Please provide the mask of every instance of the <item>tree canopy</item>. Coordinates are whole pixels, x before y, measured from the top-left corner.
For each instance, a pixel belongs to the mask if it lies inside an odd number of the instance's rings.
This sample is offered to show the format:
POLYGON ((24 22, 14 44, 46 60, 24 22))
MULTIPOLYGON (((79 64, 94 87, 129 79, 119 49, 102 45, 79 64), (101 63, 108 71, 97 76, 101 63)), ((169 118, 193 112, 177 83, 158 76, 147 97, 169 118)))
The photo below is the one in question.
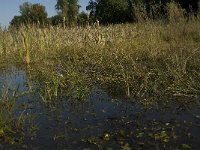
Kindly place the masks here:
POLYGON ((184 12, 192 13, 190 12, 198 13, 198 4, 200 0, 89 0, 88 5, 85 9, 90 12, 88 13, 83 12, 79 13, 79 9, 78 0, 56 0, 55 4, 55 8, 57 11, 57 15, 47 18, 48 15, 46 11, 44 6, 38 3, 33 4, 26 2, 19 6, 19 10, 20 14, 19 16, 14 16, 10 24, 15 26, 19 26, 22 24, 37 24, 44 25, 48 24, 55 25, 85 25, 90 22, 94 22, 97 20, 99 20, 101 24, 108 24, 112 23, 113 24, 118 23, 133 22, 137 21, 142 18, 160 19, 166 17, 167 11, 166 9, 169 2, 174 2, 179 3, 181 7, 186 11, 184 12))
POLYGON ((78 0, 57 0, 57 2, 55 6, 56 11, 57 9, 58 14, 62 19, 63 17, 63 21, 67 24, 70 25, 78 23, 77 22, 77 21, 79 10, 78 0))
POLYGON ((45 6, 42 5, 38 3, 34 4, 33 4, 26 2, 19 6, 20 11, 19 9, 19 11, 21 15, 19 16, 14 16, 14 17, 11 22, 10 24, 16 26, 18 26, 22 24, 38 24, 43 25, 47 23, 47 13, 45 9, 45 6))
POLYGON ((90 0, 86 9, 91 12, 90 15, 96 19, 98 19, 101 23, 105 24, 112 23, 119 23, 137 21, 137 13, 140 13, 141 16, 144 12, 148 15, 147 16, 152 18, 153 19, 157 19, 165 15, 166 13, 166 7, 169 2, 174 2, 179 3, 182 8, 186 10, 186 12, 197 12, 198 10, 198 3, 200 0, 90 0))

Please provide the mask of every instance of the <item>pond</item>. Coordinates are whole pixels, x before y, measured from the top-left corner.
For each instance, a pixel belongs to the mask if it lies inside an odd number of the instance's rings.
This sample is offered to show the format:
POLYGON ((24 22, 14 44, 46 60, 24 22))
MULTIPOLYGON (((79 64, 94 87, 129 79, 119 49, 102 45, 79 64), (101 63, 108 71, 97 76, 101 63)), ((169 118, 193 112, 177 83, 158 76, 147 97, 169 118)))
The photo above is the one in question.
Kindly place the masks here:
MULTIPOLYGON (((92 85, 85 100, 76 100, 65 94, 65 92, 69 92, 64 90, 56 97, 52 96, 51 101, 45 99, 43 94, 48 93, 49 90, 43 90, 45 86, 41 82, 46 81, 40 76, 39 78, 33 66, 31 69, 24 66, 3 65, 0 69, 0 87, 3 94, 4 89, 8 89, 8 97, 12 97, 14 92, 19 93, 16 99, 15 105, 12 112, 14 118, 18 118, 23 115, 25 121, 21 124, 24 132, 23 135, 22 142, 18 143, 7 142, 0 132, 0 149, 14 149, 17 147, 21 149, 107 149, 122 149, 126 150, 133 149, 198 149, 200 146, 200 112, 199 105, 193 103, 194 97, 189 97, 183 101, 188 101, 188 105, 174 103, 170 106, 163 106, 151 108, 146 108, 139 104, 135 98, 126 98, 117 94, 119 96, 113 96, 106 89, 96 85, 92 85)), ((6 136, 10 136, 10 133, 3 135, 6 136)), ((180 101, 184 98, 179 97, 180 101)), ((81 92, 84 92, 83 88, 81 92)))

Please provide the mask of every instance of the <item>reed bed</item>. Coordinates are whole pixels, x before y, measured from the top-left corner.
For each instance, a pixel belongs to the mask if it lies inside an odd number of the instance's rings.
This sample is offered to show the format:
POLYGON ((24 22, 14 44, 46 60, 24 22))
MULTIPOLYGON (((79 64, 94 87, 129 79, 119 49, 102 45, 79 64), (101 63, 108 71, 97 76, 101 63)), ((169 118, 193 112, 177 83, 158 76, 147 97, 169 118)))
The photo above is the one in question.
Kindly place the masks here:
POLYGON ((46 72, 59 72, 58 77, 61 73, 68 82, 70 77, 70 71, 82 78, 92 85, 97 84, 114 94, 120 93, 128 98, 131 97, 138 98, 143 103, 148 105, 152 103, 156 103, 161 101, 162 97, 175 96, 199 96, 200 92, 200 31, 200 21, 199 16, 192 15, 186 18, 178 13, 180 19, 176 20, 174 16, 171 16, 171 20, 167 21, 155 21, 149 20, 132 24, 128 24, 112 25, 95 27, 91 26, 87 27, 77 27, 69 28, 53 27, 39 28, 36 26, 23 26, 18 29, 10 28, 5 30, 1 29, 0 34, 0 53, 1 61, 7 62, 33 64, 46 67, 51 70, 46 72))
MULTIPOLYGON (((153 20, 137 15, 139 22, 131 24, 124 24, 93 27, 95 26, 65 28, 52 26, 40 28, 35 25, 4 29, 0 28, 0 64, 23 64, 26 72, 29 92, 24 91, 23 95, 36 92, 40 101, 55 112, 56 105, 66 99, 74 102, 88 99, 93 88, 104 88, 113 99, 122 97, 122 100, 129 100, 137 103, 142 104, 143 108, 155 108, 165 106, 172 103, 178 104, 187 109, 189 103, 196 104, 199 109, 200 83, 200 15, 195 15, 191 14, 185 18, 182 10, 177 9, 173 4, 168 8, 175 11, 169 11, 169 20, 153 20)), ((21 94, 15 89, 10 95, 8 88, 4 88, 0 94, 0 142, 13 146, 20 145, 21 148, 28 149, 24 143, 26 136, 30 138, 35 138, 37 129, 35 125, 27 126, 32 123, 29 115, 25 116, 26 108, 17 116, 14 112, 19 109, 16 103, 21 94)), ((145 135, 142 141, 147 137, 143 131, 152 127, 153 134, 148 134, 155 142, 160 141, 165 144, 172 140, 176 141, 176 137, 174 134, 174 126, 167 122, 164 126, 161 122, 152 121, 152 125, 147 124, 147 128, 142 126, 137 123, 126 122, 123 116, 125 130, 127 130, 127 126, 139 128, 134 132, 127 133, 127 137, 131 136, 139 138, 145 135), (164 131, 170 127, 172 133, 164 131)), ((102 136, 105 141, 109 140, 109 133, 102 136)), ((182 143, 182 147, 190 147, 182 143)), ((119 137, 121 138, 122 134, 120 129, 119 137)), ((127 144, 123 147, 129 149, 127 144)), ((118 135, 118 130, 114 135, 118 135)), ((177 124, 178 129, 181 126, 177 124)), ((189 130, 187 136, 190 136, 189 130)), ((194 116, 199 119, 198 115, 194 116)))

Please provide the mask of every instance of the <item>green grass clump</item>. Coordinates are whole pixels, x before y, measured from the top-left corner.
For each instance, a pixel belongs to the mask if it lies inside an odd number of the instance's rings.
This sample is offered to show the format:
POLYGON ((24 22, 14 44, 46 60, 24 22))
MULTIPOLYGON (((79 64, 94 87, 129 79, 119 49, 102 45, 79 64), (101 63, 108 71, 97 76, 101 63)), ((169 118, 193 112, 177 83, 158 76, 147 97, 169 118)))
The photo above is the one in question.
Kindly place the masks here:
POLYGON ((5 86, 3 86, 0 92, 0 147, 4 149, 27 149, 26 137, 27 139, 31 138, 32 140, 36 136, 37 126, 32 122, 34 118, 31 114, 27 112, 28 104, 23 104, 19 102, 21 97, 28 94, 26 93, 28 92, 22 92, 22 93, 17 90, 12 90, 5 86))
POLYGON ((5 87, 2 91, 0 99, 0 141, 2 144, 17 145, 21 145, 23 144, 25 129, 24 131, 25 119, 26 121, 25 116, 22 112, 18 117, 16 116, 15 116, 14 112, 16 105, 17 93, 14 91, 12 95, 9 95, 7 87, 6 89, 5 87))

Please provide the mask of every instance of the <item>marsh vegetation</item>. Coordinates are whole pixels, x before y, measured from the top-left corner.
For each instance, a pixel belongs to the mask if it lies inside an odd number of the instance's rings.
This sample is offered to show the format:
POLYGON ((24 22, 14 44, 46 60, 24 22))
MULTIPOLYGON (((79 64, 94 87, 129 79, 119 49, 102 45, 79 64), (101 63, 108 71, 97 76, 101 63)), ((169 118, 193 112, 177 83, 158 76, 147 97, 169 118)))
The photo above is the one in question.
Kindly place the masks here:
POLYGON ((125 149, 198 149, 200 138, 199 134, 200 116, 200 53, 200 16, 195 14, 185 17, 182 11, 172 8, 177 11, 169 12, 169 20, 161 20, 141 19, 138 23, 101 26, 95 27, 91 26, 87 27, 46 27, 40 28, 36 25, 24 26, 18 28, 0 29, 0 84, 1 88, 0 107, 0 148, 12 148, 17 146, 21 148, 40 149, 46 148, 63 149, 125 149))

